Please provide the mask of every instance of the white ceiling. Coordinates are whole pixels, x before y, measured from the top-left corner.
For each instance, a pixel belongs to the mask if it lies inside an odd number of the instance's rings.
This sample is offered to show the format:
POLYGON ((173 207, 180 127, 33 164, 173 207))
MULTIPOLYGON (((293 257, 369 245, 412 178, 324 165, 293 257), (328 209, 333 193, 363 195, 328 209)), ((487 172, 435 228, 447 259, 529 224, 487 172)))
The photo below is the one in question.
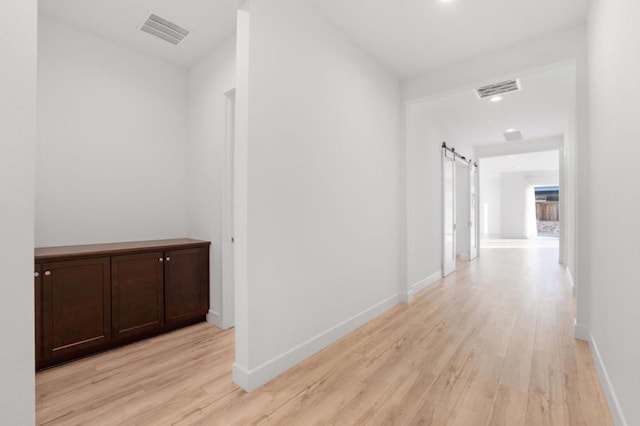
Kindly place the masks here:
POLYGON ((589 0, 451 0, 445 3, 438 0, 308 0, 357 41, 359 45, 368 51, 399 78, 409 78, 457 62, 469 59, 554 32, 579 26, 585 24, 589 0))
POLYGON ((472 146, 493 143, 505 143, 504 132, 508 129, 520 130, 524 139, 534 139, 564 134, 568 123, 569 113, 574 102, 575 84, 575 67, 568 65, 520 77, 522 91, 503 94, 503 100, 494 104, 487 99, 480 100, 472 89, 464 90, 449 96, 419 103, 417 111, 419 119, 436 123, 447 143, 453 146, 472 146))
POLYGON ((559 153, 556 149, 555 151, 548 151, 540 152, 496 157, 484 158, 480 159, 480 166, 482 173, 495 174, 513 172, 542 171, 559 171, 559 153))
POLYGON ((228 38, 234 35, 236 22, 236 8, 233 0, 71 0, 39 0, 39 12, 80 28, 84 29, 121 44, 127 45, 150 55, 184 67, 192 65, 206 53, 228 38), (152 12, 187 29, 191 32, 180 44, 175 46, 138 29, 152 12))

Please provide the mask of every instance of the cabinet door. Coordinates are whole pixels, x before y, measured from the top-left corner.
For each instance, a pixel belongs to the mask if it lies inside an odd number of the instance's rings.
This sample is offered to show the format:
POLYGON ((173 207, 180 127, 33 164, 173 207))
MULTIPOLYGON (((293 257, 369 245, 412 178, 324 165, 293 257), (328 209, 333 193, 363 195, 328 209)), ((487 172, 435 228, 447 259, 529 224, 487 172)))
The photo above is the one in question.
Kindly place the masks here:
POLYGON ((34 320, 35 330, 35 356, 36 366, 38 368, 43 359, 42 330, 42 272, 41 265, 35 263, 34 276, 34 312, 35 316, 34 320))
POLYGON ((120 339, 152 333, 164 325, 163 259, 163 251, 111 257, 113 258, 111 264, 113 339, 120 339))
POLYGON ((111 329, 110 260, 106 257, 43 264, 43 317, 44 357, 53 359, 66 358, 72 355, 81 355, 103 347, 110 341, 111 329))
POLYGON ((168 325, 204 318, 208 310, 209 296, 208 247, 169 251, 165 252, 165 297, 166 321, 168 325))

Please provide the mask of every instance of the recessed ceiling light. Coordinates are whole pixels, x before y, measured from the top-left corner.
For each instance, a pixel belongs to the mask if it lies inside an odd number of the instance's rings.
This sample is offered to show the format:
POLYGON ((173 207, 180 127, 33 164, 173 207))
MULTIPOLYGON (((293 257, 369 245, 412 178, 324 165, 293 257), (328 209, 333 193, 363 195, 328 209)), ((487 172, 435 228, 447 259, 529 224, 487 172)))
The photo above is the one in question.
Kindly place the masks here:
POLYGON ((449 3, 453 1, 454 0, 438 0, 442 3, 449 3))
POLYGON ((518 141, 523 139, 522 136, 521 132, 514 129, 509 129, 505 131, 504 136, 507 142, 509 142, 518 141))
POLYGON ((494 102, 498 102, 502 100, 504 98, 501 96, 495 96, 491 98, 490 101, 496 103, 494 102))
POLYGON ((487 123, 489 123, 489 124, 493 122, 492 120, 488 120, 487 123))
POLYGON ((516 157, 514 156, 516 155, 510 155, 507 157, 512 158, 516 157))

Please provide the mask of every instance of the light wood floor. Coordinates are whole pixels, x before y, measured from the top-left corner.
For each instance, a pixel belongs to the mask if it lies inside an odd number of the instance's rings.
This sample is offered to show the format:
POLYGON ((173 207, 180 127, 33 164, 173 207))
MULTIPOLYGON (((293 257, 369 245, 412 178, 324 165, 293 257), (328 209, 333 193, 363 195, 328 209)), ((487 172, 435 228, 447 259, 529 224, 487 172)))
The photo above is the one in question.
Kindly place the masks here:
POLYGON ((399 305, 258 390, 248 394, 232 384, 230 372, 234 354, 234 331, 221 331, 205 323, 37 374, 37 420, 39 424, 139 425, 192 424, 221 425, 244 424, 303 425, 319 424, 430 425, 612 425, 587 344, 573 339, 574 304, 564 271, 557 264, 557 248, 492 249, 483 250, 481 259, 462 265, 458 272, 420 293, 411 305, 399 305))

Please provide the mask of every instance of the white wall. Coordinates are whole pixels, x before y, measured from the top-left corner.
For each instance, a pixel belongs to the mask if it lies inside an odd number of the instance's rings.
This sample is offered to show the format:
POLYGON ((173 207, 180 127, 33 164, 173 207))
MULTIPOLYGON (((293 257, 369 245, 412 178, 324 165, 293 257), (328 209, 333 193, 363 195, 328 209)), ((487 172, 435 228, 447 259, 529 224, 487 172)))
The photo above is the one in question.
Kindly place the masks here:
POLYGON ((529 184, 521 173, 502 173, 501 178, 501 238, 526 238, 526 225, 527 191, 529 184))
MULTIPOLYGON (((246 167, 248 214, 243 210, 236 212, 237 255, 246 249, 248 269, 242 272, 242 260, 236 264, 237 330, 239 336, 234 376, 237 383, 249 390, 292 366, 398 302, 398 238, 400 219, 398 213, 398 175, 400 120, 399 83, 338 30, 303 2, 296 0, 261 0, 250 3, 250 33, 238 34, 240 47, 249 36, 248 58, 239 50, 238 74, 243 77, 248 59, 248 79, 238 79, 238 120, 242 123, 245 109, 248 113, 248 133, 237 132, 238 156, 248 149, 248 161, 238 160, 235 167, 246 167), (238 231, 246 222, 248 229, 238 231)), ((238 182, 241 198, 245 182, 238 182)), ((247 30, 239 21, 239 31, 247 30)))
POLYGON ((3 424, 23 426, 35 424, 34 333, 33 250, 34 226, 34 164, 36 101, 37 2, 33 0, 7 0, 0 7, 0 54, 2 61, 0 68, 0 292, 0 401, 0 419, 3 424))
POLYGON ((43 246, 183 237, 186 233, 186 128, 186 71, 99 38, 87 32, 66 25, 45 16, 40 16, 38 59, 38 137, 36 171, 36 245, 43 246))
POLYGON ((558 135, 543 138, 522 140, 515 144, 511 142, 499 143, 495 143, 475 146, 474 151, 474 158, 479 158, 498 157, 503 156, 559 150, 563 146, 564 140, 564 135, 558 135))
POLYGON ((502 182, 500 173, 492 173, 484 171, 481 165, 479 178, 480 184, 480 230, 482 238, 499 238, 501 235, 501 192, 502 182))
POLYGON ((442 234, 441 145, 446 139, 445 133, 430 119, 424 105, 416 104, 410 106, 407 111, 406 163, 407 211, 407 279, 409 288, 416 286, 433 276, 441 276, 442 260, 442 234))
POLYGON ((235 241, 234 248, 234 272, 235 348, 235 360, 233 372, 234 382, 245 381, 242 385, 245 389, 249 389, 249 371, 244 366, 249 366, 249 327, 248 248, 247 226, 248 220, 248 175, 249 97, 249 66, 251 29, 250 2, 238 2, 236 41, 236 80, 235 103, 234 162, 234 191, 233 216, 235 241), (235 371, 239 369, 245 369, 240 374, 235 371))
MULTIPOLYGON (((576 185, 575 197, 571 194, 566 198, 575 203, 575 207, 566 206, 568 210, 575 208, 576 215, 575 220, 576 231, 573 237, 575 241, 567 241, 567 248, 575 247, 575 270, 571 270, 576 296, 576 322, 581 325, 590 323, 589 315, 590 295, 590 278, 591 254, 589 249, 592 239, 592 235, 589 228, 591 214, 590 209, 591 176, 590 163, 589 121, 588 52, 588 46, 586 42, 578 51, 576 55, 576 94, 575 117, 570 117, 570 124, 575 132, 575 148, 573 152, 568 151, 569 158, 568 162, 574 165, 571 178, 575 179, 576 185)), ((571 258, 572 253, 567 253, 567 258, 571 258)), ((570 189, 569 185, 566 189, 570 189)))
MULTIPOLYGON (((217 325, 225 328, 233 325, 233 299, 223 307, 222 268, 222 214, 225 179, 225 143, 227 135, 227 100, 225 93, 235 88, 235 40, 231 38, 190 68, 188 76, 188 146, 187 201, 187 236, 212 241, 210 259, 211 272, 210 311, 209 319, 217 325)), ((233 292, 232 287, 224 292, 233 292)))
POLYGON ((570 114, 566 132, 565 131, 563 147, 560 151, 561 161, 564 171, 561 176, 564 180, 561 184, 561 204, 560 204, 562 219, 561 228, 562 240, 564 244, 564 263, 572 277, 575 273, 576 269, 576 253, 577 197, 576 155, 577 151, 576 122, 576 106, 574 105, 570 114))
POLYGON ((559 185, 559 173, 556 169, 555 171, 525 172, 518 172, 502 173, 501 178, 501 238, 527 238, 527 210, 530 200, 527 200, 527 189, 531 186, 544 186, 559 185))
POLYGON ((591 242, 587 247, 580 245, 579 250, 589 250, 590 262, 588 269, 590 300, 588 318, 582 325, 589 326, 597 364, 600 368, 601 378, 609 399, 611 409, 618 424, 640 425, 640 335, 637 328, 640 323, 638 269, 640 231, 636 225, 640 204, 640 171, 638 167, 640 131, 638 120, 640 113, 640 57, 629 52, 637 52, 640 29, 637 24, 640 17, 640 3, 634 0, 621 0, 607 1, 597 0, 592 2, 589 29, 590 160, 588 164, 590 169, 589 208, 591 215, 586 224, 591 235, 591 242))

